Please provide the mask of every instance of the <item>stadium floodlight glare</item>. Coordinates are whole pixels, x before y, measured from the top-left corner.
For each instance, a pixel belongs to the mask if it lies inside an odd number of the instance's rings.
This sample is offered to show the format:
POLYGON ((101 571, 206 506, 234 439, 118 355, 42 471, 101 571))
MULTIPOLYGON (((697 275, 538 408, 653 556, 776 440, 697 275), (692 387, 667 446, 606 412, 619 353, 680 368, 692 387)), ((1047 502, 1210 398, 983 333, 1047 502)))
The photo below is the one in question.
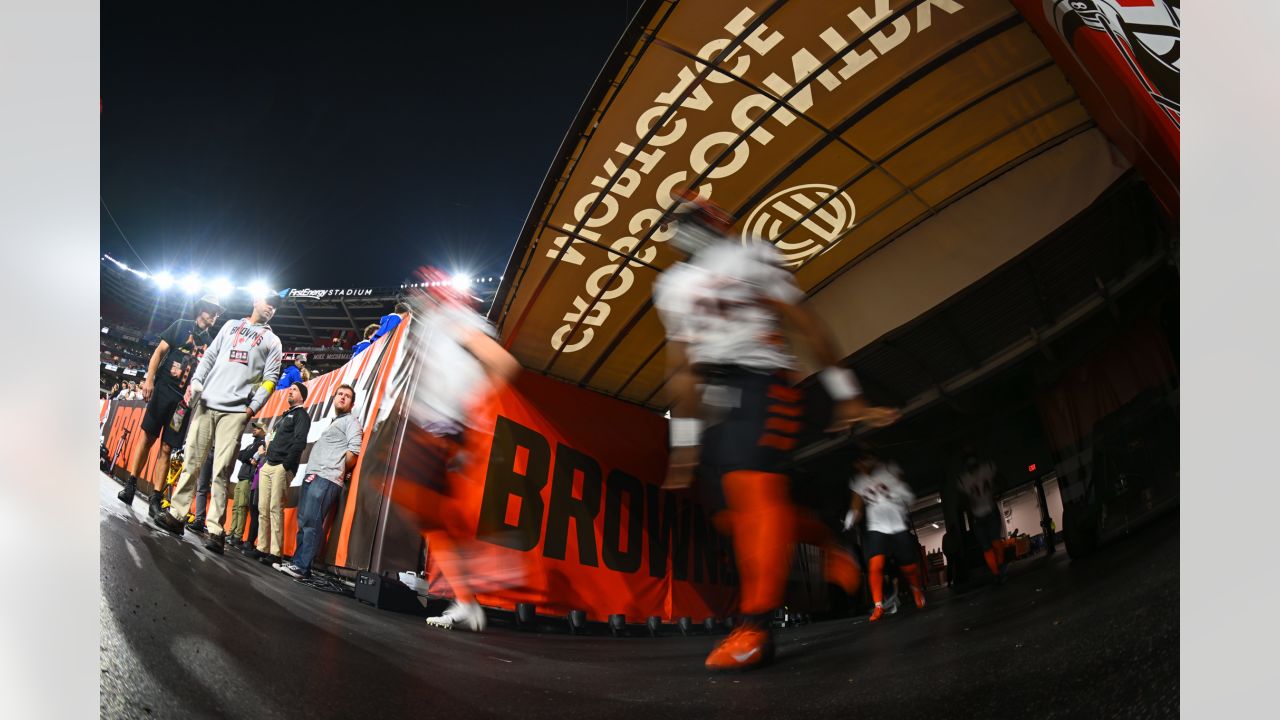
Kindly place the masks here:
POLYGON ((461 291, 469 290, 472 284, 472 280, 469 276, 460 274, 452 276, 450 283, 454 289, 461 291))
POLYGON ((168 289, 173 285, 175 281, 172 275, 168 271, 163 271, 153 277, 158 288, 163 291, 168 289))
POLYGON ((264 282, 260 280, 255 280, 248 285, 246 289, 252 299, 264 298, 272 293, 268 285, 264 282))
POLYGON ((194 295, 200 292, 202 285, 202 280, 196 273, 191 273, 182 278, 180 283, 182 291, 186 294, 190 295, 194 295))
POLYGON ((226 297, 233 291, 233 284, 224 276, 208 282, 208 288, 215 294, 220 297, 226 297))

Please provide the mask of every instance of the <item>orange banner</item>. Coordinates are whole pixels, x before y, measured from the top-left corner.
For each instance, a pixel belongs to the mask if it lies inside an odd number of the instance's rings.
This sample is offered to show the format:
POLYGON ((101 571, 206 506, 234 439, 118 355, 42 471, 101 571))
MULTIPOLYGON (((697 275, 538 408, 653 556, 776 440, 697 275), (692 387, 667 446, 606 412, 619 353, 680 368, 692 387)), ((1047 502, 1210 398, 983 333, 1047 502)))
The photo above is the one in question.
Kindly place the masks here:
POLYGON ((574 609, 584 610, 591 620, 606 620, 609 614, 620 613, 632 619, 725 616, 732 611, 738 587, 729 543, 711 527, 706 511, 688 494, 660 491, 666 464, 666 420, 656 413, 526 371, 497 397, 490 409, 492 432, 473 435, 467 472, 478 492, 470 499, 471 517, 476 518, 476 538, 497 553, 518 554, 528 572, 524 587, 500 593, 480 594, 483 602, 507 607, 520 600, 537 603, 540 612, 562 614, 574 609))

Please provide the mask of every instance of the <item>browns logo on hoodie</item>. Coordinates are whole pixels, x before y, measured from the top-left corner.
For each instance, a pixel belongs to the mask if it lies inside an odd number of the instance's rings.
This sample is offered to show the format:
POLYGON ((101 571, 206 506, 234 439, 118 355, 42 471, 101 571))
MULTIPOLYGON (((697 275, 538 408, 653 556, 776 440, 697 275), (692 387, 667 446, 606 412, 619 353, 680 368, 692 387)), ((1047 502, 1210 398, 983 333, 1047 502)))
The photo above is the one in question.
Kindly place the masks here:
POLYGON ((205 351, 192 379, 203 386, 203 400, 210 409, 226 412, 242 411, 248 406, 257 413, 268 399, 280 375, 282 352, 281 342, 266 323, 251 324, 249 317, 237 321, 228 321, 205 351))

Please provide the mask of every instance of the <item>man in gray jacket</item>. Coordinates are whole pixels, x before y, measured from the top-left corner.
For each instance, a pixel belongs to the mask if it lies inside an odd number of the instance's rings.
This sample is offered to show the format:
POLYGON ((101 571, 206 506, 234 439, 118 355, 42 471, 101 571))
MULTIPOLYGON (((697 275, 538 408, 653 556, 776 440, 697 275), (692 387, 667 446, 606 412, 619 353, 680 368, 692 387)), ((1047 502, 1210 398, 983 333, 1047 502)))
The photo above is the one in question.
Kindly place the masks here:
POLYGON ((225 545, 225 532, 222 523, 226 507, 226 489, 244 427, 263 406, 273 390, 280 373, 282 350, 280 341, 267 324, 274 315, 278 297, 256 298, 250 317, 227 322, 206 350, 190 382, 192 415, 184 449, 185 462, 173 492, 169 513, 159 513, 154 520, 157 526, 175 535, 182 535, 184 517, 190 506, 197 476, 211 447, 215 447, 212 489, 213 507, 207 523, 208 535, 206 549, 221 554, 225 545))

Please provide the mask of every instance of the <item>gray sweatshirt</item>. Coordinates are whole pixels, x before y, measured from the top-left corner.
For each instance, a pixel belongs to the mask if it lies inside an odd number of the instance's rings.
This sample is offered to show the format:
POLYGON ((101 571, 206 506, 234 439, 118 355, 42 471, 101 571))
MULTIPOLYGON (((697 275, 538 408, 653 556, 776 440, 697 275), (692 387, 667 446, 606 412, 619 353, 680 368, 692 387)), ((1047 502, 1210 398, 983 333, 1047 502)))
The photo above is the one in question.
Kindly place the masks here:
POLYGON ((248 318, 227 321, 205 352, 192 378, 193 382, 203 384, 203 400, 210 409, 226 412, 243 411, 247 406, 258 412, 270 395, 280 374, 282 349, 280 341, 267 324, 252 324, 248 318))

